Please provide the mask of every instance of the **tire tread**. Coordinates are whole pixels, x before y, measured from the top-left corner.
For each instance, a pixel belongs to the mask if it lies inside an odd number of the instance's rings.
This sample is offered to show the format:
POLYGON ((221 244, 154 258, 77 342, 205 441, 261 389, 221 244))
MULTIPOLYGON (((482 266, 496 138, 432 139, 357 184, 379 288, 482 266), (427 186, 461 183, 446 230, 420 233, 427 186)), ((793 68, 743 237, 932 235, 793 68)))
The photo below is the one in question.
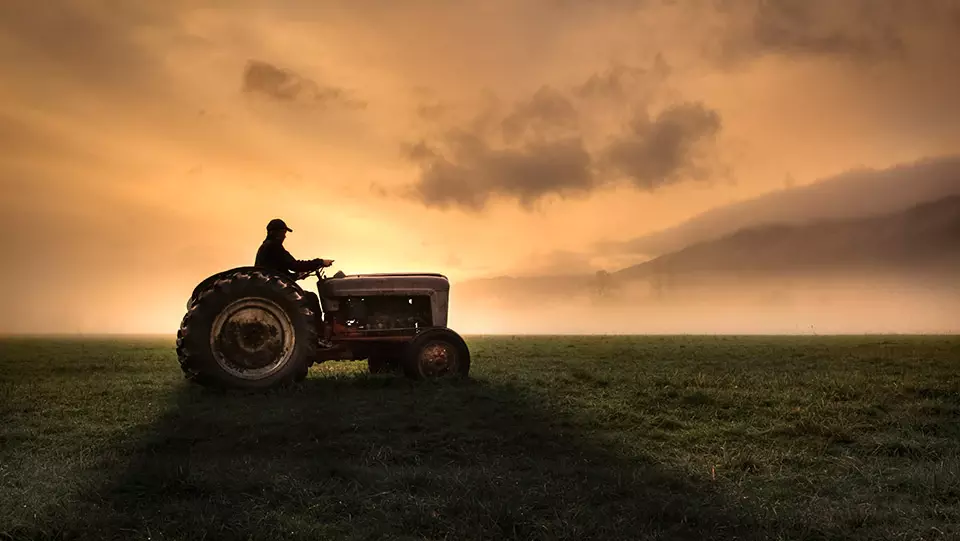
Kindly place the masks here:
MULTIPOLYGON (((257 270, 242 269, 220 276, 201 291, 190 301, 177 333, 176 350, 179 365, 186 379, 204 386, 225 387, 221 379, 204 371, 204 350, 209 350, 202 343, 209 340, 208 336, 200 337, 197 332, 192 332, 196 325, 216 317, 209 308, 211 301, 221 297, 229 298, 238 294, 238 290, 248 287, 252 284, 265 288, 286 298, 295 306, 295 313, 288 314, 297 330, 294 352, 299 358, 290 361, 303 364, 290 370, 275 384, 286 385, 305 378, 309 367, 316 355, 318 340, 314 314, 300 288, 295 282, 271 273, 257 270)), ((258 388, 257 382, 245 382, 239 386, 258 388)))

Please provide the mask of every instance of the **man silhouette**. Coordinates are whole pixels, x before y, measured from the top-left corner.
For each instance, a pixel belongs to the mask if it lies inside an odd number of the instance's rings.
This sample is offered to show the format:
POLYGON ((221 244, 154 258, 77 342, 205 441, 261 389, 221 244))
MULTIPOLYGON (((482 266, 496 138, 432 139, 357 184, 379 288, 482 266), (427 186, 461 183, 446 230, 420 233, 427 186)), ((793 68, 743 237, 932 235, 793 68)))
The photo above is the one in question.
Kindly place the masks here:
MULTIPOLYGON (((307 260, 297 260, 283 247, 287 232, 293 232, 282 219, 272 219, 267 225, 267 235, 258 250, 255 261, 255 266, 273 270, 295 280, 297 273, 312 271, 332 265, 334 260, 317 259, 307 260)), ((303 290, 310 305, 317 317, 317 324, 322 332, 322 314, 318 296, 314 292, 303 290)), ((325 347, 329 346, 328 342, 321 340, 320 344, 325 347)))
POLYGON ((267 235, 258 250, 255 261, 255 266, 264 267, 274 270, 294 279, 297 273, 313 271, 323 267, 329 267, 334 260, 315 259, 311 260, 297 260, 287 251, 283 245, 287 232, 293 232, 282 219, 273 219, 266 225, 267 235))

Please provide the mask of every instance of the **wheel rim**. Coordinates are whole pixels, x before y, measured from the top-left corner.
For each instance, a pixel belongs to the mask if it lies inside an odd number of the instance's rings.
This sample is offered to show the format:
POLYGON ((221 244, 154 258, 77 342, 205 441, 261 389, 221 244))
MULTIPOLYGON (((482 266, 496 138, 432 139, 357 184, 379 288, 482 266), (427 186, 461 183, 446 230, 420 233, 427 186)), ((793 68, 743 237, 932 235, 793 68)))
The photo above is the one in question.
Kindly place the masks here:
POLYGON ((292 356, 295 340, 295 333, 291 319, 281 307, 272 301, 262 298, 246 298, 235 301, 222 310, 213 323, 210 340, 211 350, 218 365, 229 374, 242 379, 255 380, 270 376, 284 367, 292 356))
POLYGON ((427 344, 420 350, 418 357, 418 364, 423 375, 427 377, 439 377, 456 374, 459 358, 457 349, 453 344, 443 341, 435 341, 427 344))

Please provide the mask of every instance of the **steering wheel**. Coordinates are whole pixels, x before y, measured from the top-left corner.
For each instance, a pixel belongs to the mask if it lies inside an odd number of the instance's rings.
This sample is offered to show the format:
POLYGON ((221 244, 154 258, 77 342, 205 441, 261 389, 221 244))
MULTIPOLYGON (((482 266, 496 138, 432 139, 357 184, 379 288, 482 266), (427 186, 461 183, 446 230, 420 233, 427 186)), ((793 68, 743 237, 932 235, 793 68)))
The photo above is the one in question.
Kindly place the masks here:
POLYGON ((302 271, 295 274, 294 281, 300 281, 306 279, 312 275, 316 275, 318 279, 322 279, 322 270, 318 269, 319 270, 307 271, 302 271))
MULTIPOLYGON (((295 277, 295 281, 299 281, 307 278, 312 275, 315 275, 320 282, 325 278, 324 271, 325 267, 322 266, 314 270, 308 271, 304 271, 297 273, 295 277)), ((330 260, 332 265, 333 260, 330 260)))

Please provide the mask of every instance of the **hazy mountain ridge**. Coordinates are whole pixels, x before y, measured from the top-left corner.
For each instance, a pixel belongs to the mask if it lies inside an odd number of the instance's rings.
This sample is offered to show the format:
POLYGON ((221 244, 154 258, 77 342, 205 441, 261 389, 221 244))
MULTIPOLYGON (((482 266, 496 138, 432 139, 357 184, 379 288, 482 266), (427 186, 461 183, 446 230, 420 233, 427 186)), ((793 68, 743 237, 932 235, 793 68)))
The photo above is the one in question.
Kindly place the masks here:
POLYGON ((697 275, 720 278, 726 276, 761 275, 768 277, 797 274, 815 275, 819 273, 840 272, 888 271, 894 273, 955 272, 960 276, 960 194, 913 206, 906 210, 872 217, 822 221, 804 224, 772 224, 742 229, 719 239, 700 242, 677 251, 609 274, 605 277, 593 274, 529 277, 501 277, 468 281, 455 286, 456 294, 463 297, 501 300, 513 297, 545 297, 596 292, 604 286, 668 276, 697 275))
POLYGON ((698 243, 678 251, 613 273, 619 279, 633 279, 656 274, 711 272, 767 273, 772 272, 810 272, 869 268, 879 270, 903 270, 950 267, 960 263, 960 194, 917 205, 905 211, 866 218, 822 221, 805 225, 775 224, 743 229, 720 239, 698 243))
POLYGON ((741 230, 773 224, 803 225, 829 220, 859 218, 884 215, 947 196, 960 194, 960 156, 948 156, 922 160, 881 170, 866 169, 850 171, 810 184, 770 193, 748 200, 712 209, 676 226, 618 243, 606 243, 607 247, 655 257, 678 251, 697 243, 719 239, 741 230))

